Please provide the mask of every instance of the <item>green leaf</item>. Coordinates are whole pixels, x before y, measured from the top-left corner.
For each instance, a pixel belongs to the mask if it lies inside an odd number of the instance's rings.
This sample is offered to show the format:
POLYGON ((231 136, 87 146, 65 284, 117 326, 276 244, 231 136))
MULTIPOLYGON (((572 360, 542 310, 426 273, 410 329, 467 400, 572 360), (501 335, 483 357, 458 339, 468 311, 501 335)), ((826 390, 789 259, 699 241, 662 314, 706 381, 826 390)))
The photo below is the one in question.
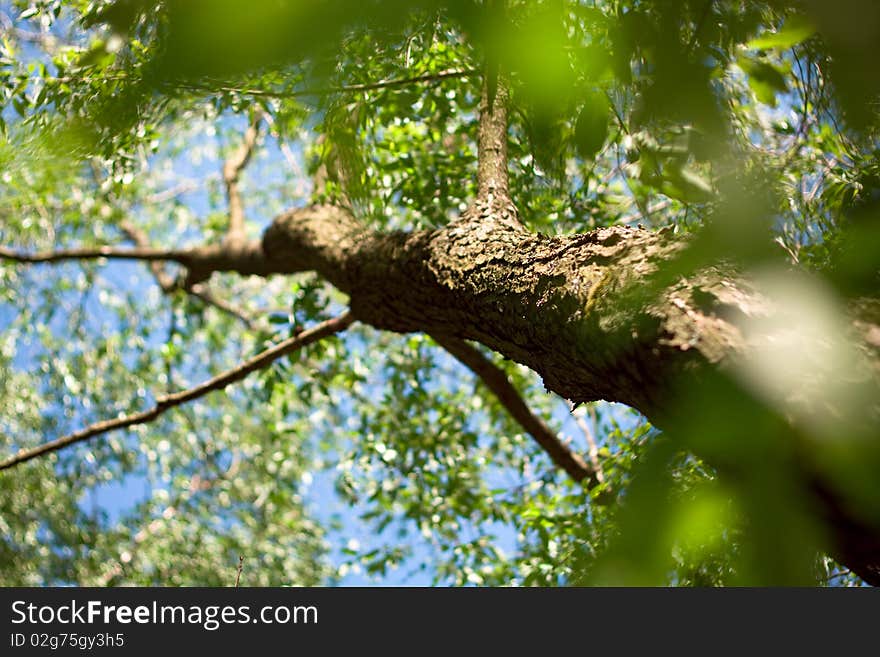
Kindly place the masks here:
POLYGON ((94 41, 88 50, 81 54, 76 63, 76 66, 82 68, 97 66, 103 66, 109 63, 113 59, 113 55, 109 52, 105 41, 100 39, 94 41))
POLYGON ((796 15, 788 18, 780 29, 776 32, 767 32, 747 43, 747 47, 751 49, 765 50, 778 49, 783 50, 799 44, 815 34, 816 30, 806 17, 800 15, 796 15))

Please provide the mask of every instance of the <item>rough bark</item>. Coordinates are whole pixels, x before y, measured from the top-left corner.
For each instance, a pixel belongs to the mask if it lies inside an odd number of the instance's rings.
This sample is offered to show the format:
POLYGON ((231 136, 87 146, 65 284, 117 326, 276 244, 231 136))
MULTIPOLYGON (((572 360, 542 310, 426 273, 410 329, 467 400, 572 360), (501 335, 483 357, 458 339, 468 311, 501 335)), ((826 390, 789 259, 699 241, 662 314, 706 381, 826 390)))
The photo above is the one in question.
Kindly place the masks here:
MULTIPOLYGON (((666 292, 667 301, 636 308, 622 297, 633 292, 632 282, 649 275, 683 248, 683 242, 662 234, 620 226, 600 229, 587 234, 552 238, 529 232, 514 221, 515 211, 503 198, 492 205, 478 202, 461 219, 438 231, 376 233, 366 230, 344 208, 316 206, 285 213, 265 233, 261 247, 266 260, 259 267, 245 262, 235 270, 245 273, 316 271, 351 297, 351 308, 359 319, 381 329, 403 332, 418 331, 477 341, 541 374, 547 388, 573 401, 611 400, 626 403, 648 414, 659 408, 663 387, 674 371, 718 362, 742 340, 734 326, 719 317, 697 311, 686 281, 666 292)), ((737 312, 749 312, 750 298, 720 273, 703 272, 699 288, 719 305, 737 305, 737 312)))

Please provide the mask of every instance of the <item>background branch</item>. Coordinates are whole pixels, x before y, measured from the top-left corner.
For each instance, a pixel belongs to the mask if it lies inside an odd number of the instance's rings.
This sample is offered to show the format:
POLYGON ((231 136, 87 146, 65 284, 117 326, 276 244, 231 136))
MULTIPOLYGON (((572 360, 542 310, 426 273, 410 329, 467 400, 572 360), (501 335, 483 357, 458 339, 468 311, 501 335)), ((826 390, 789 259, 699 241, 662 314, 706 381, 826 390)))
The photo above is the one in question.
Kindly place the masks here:
MULTIPOLYGON (((188 82, 184 83, 177 82, 174 86, 195 91, 238 93, 256 98, 297 98, 305 96, 323 96, 338 93, 346 93, 367 91, 404 86, 411 84, 432 83, 452 78, 463 78, 478 75, 481 71, 474 69, 452 69, 404 78, 395 78, 369 83, 362 83, 332 87, 318 87, 295 90, 273 90, 217 85, 209 83, 188 82)), ((57 80, 71 82, 76 78, 53 78, 57 80)))
POLYGON ((263 115, 261 111, 256 111, 245 133, 242 143, 224 164, 223 169, 223 176, 227 192, 229 219, 228 231, 226 239, 231 243, 242 242, 245 236, 244 217, 244 207, 239 188, 239 181, 241 173, 251 158, 259 133, 259 127, 263 115))
MULTIPOLYGON (((596 480, 600 483, 604 483, 605 479, 598 453, 598 444, 592 429, 584 416, 586 409, 576 409, 574 404, 570 404, 571 409, 571 413, 574 418, 576 423, 583 433, 588 445, 588 452, 591 465, 595 474, 596 480)), ((591 411, 593 410, 591 405, 591 411)))
MULTIPOLYGON (((202 282, 185 289, 187 293, 199 299, 204 303, 242 322, 249 329, 254 328, 254 321, 242 311, 231 304, 214 296, 202 282)), ((169 294, 181 288, 180 282, 168 274, 162 262, 158 261, 153 261, 148 264, 157 282, 164 294, 169 294)), ((143 231, 129 222, 125 221, 120 224, 121 229, 138 247, 148 247, 148 239, 143 231)))
POLYGON ((188 252, 144 247, 133 248, 105 245, 105 246, 65 249, 33 253, 26 253, 0 246, 0 259, 24 263, 55 263, 67 260, 108 259, 127 259, 151 261, 175 261, 185 264, 189 261, 188 252))
POLYGON ((570 450, 542 420, 532 413, 519 393, 502 370, 486 358, 479 350, 460 339, 430 335, 434 340, 481 379, 508 412, 551 458, 556 465, 562 469, 577 482, 585 482, 586 488, 591 489, 601 483, 596 470, 588 464, 578 455, 570 450))
POLYGON ((252 318, 239 308, 223 299, 216 296, 211 292, 207 288, 202 282, 194 285, 186 291, 187 293, 197 298, 205 304, 239 321, 249 329, 255 328, 256 323, 252 318))
POLYGON ((507 141, 508 121, 507 111, 508 97, 507 87, 503 79, 495 77, 495 89, 490 88, 492 82, 488 78, 484 80, 479 111, 478 148, 478 196, 484 199, 489 193, 507 198, 509 194, 507 141))
MULTIPOLYGON (((169 275, 161 261, 151 261, 149 264, 150 269, 163 292, 168 293, 176 289, 177 285, 173 277, 169 275)), ((120 225, 122 232, 139 248, 149 248, 149 242, 146 233, 132 223, 124 220, 120 225)))
POLYGON ((252 372, 263 369, 279 358, 297 351, 303 347, 344 330, 355 320, 349 311, 337 317, 326 321, 293 337, 287 339, 260 353, 236 367, 222 373, 195 387, 175 393, 158 397, 154 406, 150 410, 95 423, 85 428, 34 448, 21 450, 16 454, 0 462, 0 470, 5 470, 27 461, 67 447, 113 430, 151 422, 171 408, 175 407, 201 397, 213 391, 220 390, 235 382, 242 380, 252 372))

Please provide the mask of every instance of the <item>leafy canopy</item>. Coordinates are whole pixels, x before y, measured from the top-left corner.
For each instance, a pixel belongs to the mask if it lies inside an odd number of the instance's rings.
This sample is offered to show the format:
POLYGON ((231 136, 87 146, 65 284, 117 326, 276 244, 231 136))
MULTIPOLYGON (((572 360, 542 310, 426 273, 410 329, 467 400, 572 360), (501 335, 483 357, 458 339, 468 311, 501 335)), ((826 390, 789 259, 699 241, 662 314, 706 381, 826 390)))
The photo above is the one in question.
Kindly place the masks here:
MULTIPOLYGON (((755 267, 785 259, 814 273, 841 305, 877 288, 877 98, 880 77, 871 53, 880 36, 877 8, 865 1, 610 0, 529 2, 136 0, 2 3, 0 244, 37 251, 129 241, 131 222, 157 246, 221 241, 229 213, 222 169, 252 121, 262 125, 251 161, 240 175, 249 235, 256 237, 280 211, 314 201, 342 202, 379 228, 441 227, 467 207, 475 192, 477 106, 483 78, 511 86, 510 187, 524 222, 533 230, 559 235, 619 223, 700 233, 698 260, 730 259, 755 267)), ((169 413, 153 423, 107 435, 0 475, 0 559, 3 584, 229 584, 243 554, 246 584, 427 581, 462 584, 668 583, 696 584, 848 581, 829 558, 817 556, 824 539, 789 492, 789 483, 755 437, 773 434, 775 417, 749 414, 745 428, 721 388, 691 394, 696 408, 714 409, 694 421, 701 448, 736 443, 755 476, 737 489, 679 444, 676 449, 634 411, 601 402, 573 412, 523 367, 498 361, 537 413, 586 455, 592 440, 607 483, 591 492, 565 478, 473 375, 422 335, 393 335, 357 325, 338 339, 319 343, 232 387, 169 413)), ((209 285, 225 309, 180 291, 164 294, 146 264, 98 260, 43 267, 0 266, 0 429, 4 454, 146 406, 162 393, 191 386, 344 307, 343 296, 311 274, 267 280, 215 274, 209 285)), ((843 458, 839 467, 862 482, 859 466, 843 458)))

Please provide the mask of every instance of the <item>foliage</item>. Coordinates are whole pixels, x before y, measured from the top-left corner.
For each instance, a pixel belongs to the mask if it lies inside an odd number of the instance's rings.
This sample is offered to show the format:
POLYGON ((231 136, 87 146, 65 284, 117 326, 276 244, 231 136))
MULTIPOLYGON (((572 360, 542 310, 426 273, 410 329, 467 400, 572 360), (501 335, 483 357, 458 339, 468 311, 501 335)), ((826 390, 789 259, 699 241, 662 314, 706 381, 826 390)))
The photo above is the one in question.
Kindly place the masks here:
MULTIPOLYGON (((836 305, 877 289, 877 95, 880 78, 871 56, 880 31, 871 3, 708 0, 635 0, 511 2, 256 2, 176 0, 43 0, 2 3, 0 244, 37 250, 129 240, 123 222, 132 220, 158 246, 221 240, 227 213, 221 168, 256 112, 267 117, 253 160, 241 175, 249 232, 254 236, 285 208, 328 199, 351 205, 364 220, 391 230, 442 226, 467 207, 475 192, 477 106, 482 72, 501 71, 512 89, 510 140, 512 194, 528 227, 551 235, 620 223, 698 233, 697 260, 729 259, 757 269, 787 261, 811 272, 803 298, 828 285, 836 305), (326 184, 311 187, 323 167, 326 184)), ((598 440, 606 485, 592 493, 565 478, 479 382, 426 336, 385 334, 359 327, 144 427, 116 433, 0 474, 0 559, 3 584, 229 584, 242 554, 247 585, 414 581, 477 585, 855 583, 819 550, 823 540, 791 495, 783 466, 746 439, 743 460, 756 466, 746 485, 732 487, 696 456, 772 427, 779 409, 725 406, 736 394, 709 386, 685 442, 673 443, 633 411, 606 402, 589 405, 584 422, 598 440), (736 411, 743 411, 754 426, 740 427, 736 411)), ((161 393, 194 384, 345 305, 339 293, 310 275, 268 280, 215 275, 210 289, 255 320, 251 325, 181 292, 163 295, 147 265, 101 261, 42 267, 0 266, 0 433, 5 453, 144 406, 161 393)), ((499 362, 538 413, 585 453, 584 436, 564 401, 549 397, 531 371, 499 362)), ((840 467, 863 483, 866 477, 842 455, 840 467)), ((831 433, 858 435, 843 416, 831 433)), ((867 482, 855 495, 877 493, 867 482)))

